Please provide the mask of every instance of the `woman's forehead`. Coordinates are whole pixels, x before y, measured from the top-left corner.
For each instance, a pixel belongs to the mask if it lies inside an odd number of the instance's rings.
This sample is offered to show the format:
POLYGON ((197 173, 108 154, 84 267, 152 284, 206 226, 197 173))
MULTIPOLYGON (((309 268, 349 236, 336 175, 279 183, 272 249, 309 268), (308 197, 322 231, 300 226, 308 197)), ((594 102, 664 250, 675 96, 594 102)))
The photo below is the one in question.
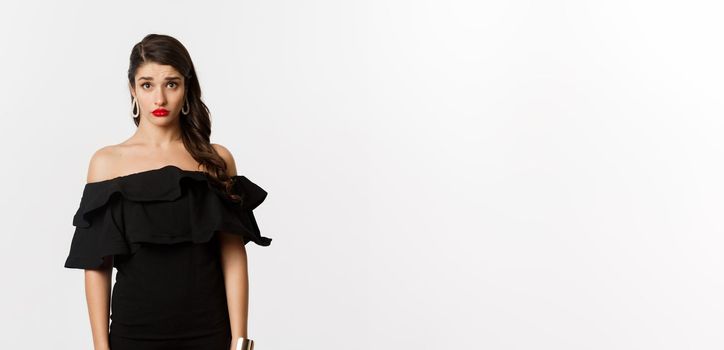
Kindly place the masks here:
POLYGON ((155 77, 177 76, 182 77, 179 73, 173 66, 169 65, 162 65, 154 62, 150 62, 142 65, 137 69, 136 74, 137 77, 141 76, 150 77, 155 77))

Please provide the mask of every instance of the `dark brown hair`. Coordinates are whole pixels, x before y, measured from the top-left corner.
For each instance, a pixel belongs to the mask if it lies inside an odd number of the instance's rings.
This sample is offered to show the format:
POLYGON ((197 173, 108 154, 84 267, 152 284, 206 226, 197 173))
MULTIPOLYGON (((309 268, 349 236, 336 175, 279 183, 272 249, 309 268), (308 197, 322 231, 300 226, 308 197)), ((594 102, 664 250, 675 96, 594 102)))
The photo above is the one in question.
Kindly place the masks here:
MULTIPOLYGON (((188 115, 180 114, 180 122, 183 144, 190 154, 206 171, 216 186, 224 189, 227 194, 231 194, 232 182, 226 172, 227 166, 225 162, 210 144, 211 123, 209 109, 201 99, 201 90, 192 60, 186 48, 176 39, 168 35, 156 34, 148 34, 139 42, 133 46, 130 56, 130 62, 128 72, 128 79, 131 85, 135 87, 135 77, 137 69, 143 64, 152 62, 163 65, 173 66, 185 79, 185 94, 190 108, 188 115)), ((133 119, 138 128, 140 116, 133 119)), ((238 199, 237 195, 232 198, 238 199)))

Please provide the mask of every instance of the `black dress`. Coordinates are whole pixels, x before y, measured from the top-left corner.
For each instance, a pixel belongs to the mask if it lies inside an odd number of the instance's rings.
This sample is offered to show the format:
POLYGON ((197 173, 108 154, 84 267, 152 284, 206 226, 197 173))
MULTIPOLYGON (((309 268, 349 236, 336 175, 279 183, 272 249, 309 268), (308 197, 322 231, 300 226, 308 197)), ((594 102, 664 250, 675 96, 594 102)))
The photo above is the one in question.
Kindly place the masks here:
POLYGON ((233 193, 241 196, 240 200, 231 198, 213 184, 205 172, 185 170, 173 165, 86 184, 72 225, 76 226, 65 268, 91 269, 100 268, 105 256, 113 255, 117 272, 111 298, 110 333, 111 350, 171 349, 228 350, 231 342, 230 326, 218 235, 220 231, 241 236, 244 244, 252 241, 261 246, 270 246, 271 238, 261 236, 253 211, 267 196, 267 192, 243 176, 233 176, 233 193))

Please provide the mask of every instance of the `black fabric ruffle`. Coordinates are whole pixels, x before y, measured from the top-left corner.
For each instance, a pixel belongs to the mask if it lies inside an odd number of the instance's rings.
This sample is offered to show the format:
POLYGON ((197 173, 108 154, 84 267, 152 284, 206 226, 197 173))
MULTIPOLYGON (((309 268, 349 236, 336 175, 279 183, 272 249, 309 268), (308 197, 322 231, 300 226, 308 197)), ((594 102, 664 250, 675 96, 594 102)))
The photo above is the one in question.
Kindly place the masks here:
POLYGON ((185 242, 204 243, 210 241, 216 232, 221 231, 242 236, 244 244, 252 241, 261 246, 269 246, 272 239, 262 236, 253 212, 266 198, 267 192, 244 176, 233 176, 232 192, 242 198, 235 201, 213 185, 205 172, 184 170, 172 165, 98 182, 87 183, 84 188, 79 207, 73 218, 73 223, 76 227, 65 268, 100 268, 105 255, 134 254, 143 243, 170 244, 185 242))

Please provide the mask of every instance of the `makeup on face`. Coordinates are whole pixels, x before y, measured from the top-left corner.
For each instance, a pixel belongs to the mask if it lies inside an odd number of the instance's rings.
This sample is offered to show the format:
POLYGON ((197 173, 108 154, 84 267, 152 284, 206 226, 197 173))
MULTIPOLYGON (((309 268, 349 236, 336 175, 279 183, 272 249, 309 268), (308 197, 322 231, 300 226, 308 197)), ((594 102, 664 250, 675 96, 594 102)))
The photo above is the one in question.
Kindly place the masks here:
POLYGON ((163 108, 158 108, 154 110, 153 109, 152 114, 155 116, 160 117, 164 117, 169 115, 169 111, 163 108))

